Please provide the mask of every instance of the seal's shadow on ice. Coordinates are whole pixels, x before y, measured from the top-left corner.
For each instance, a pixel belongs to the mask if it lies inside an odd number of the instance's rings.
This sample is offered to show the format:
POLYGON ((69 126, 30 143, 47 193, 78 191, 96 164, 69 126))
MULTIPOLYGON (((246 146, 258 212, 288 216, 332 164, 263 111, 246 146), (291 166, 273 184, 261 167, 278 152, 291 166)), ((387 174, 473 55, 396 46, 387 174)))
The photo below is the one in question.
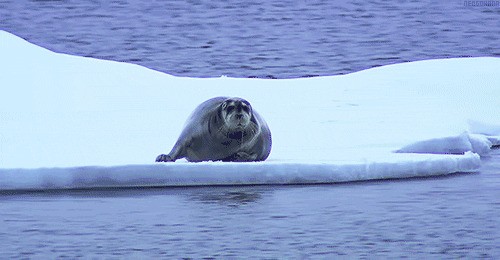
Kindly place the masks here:
POLYGON ((213 161, 238 162, 263 161, 269 156, 271 150, 272 142, 271 133, 266 122, 252 107, 249 102, 241 98, 215 97, 204 102, 195 109, 187 120, 186 124, 177 141, 169 154, 161 154, 156 158, 156 162, 172 162, 178 159, 185 158, 190 162, 213 161))

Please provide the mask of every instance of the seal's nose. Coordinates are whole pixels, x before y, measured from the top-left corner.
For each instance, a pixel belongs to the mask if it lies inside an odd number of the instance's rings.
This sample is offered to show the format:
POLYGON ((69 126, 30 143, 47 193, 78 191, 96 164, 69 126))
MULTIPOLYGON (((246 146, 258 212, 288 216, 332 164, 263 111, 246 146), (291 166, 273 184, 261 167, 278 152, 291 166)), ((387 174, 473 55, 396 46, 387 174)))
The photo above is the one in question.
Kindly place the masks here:
POLYGON ((237 114, 235 115, 236 119, 242 119, 243 115, 241 114, 237 114))

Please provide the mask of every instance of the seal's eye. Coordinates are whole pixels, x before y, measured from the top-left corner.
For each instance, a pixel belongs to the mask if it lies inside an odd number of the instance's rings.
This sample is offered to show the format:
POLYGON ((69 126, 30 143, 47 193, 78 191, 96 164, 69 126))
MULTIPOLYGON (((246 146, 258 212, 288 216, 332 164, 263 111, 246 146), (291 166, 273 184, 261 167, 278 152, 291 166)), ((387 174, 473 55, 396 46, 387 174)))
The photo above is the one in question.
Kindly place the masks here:
POLYGON ((249 109, 250 110, 248 106, 244 105, 243 104, 242 109, 243 111, 247 113, 249 113, 249 109))
POLYGON ((228 106, 226 110, 227 110, 228 114, 229 113, 235 109, 235 106, 231 105, 229 106, 228 106))

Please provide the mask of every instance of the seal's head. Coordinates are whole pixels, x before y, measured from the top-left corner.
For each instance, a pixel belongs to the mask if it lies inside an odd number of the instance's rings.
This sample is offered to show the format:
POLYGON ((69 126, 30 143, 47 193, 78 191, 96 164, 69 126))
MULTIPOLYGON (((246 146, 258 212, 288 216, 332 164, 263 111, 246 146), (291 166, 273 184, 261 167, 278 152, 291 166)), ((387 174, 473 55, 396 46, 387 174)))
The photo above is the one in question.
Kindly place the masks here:
POLYGON ((251 120, 252 116, 252 108, 249 102, 243 99, 239 98, 229 98, 222 102, 221 107, 221 116, 223 120, 226 127, 230 129, 237 130, 241 130, 246 128, 249 124, 251 120))

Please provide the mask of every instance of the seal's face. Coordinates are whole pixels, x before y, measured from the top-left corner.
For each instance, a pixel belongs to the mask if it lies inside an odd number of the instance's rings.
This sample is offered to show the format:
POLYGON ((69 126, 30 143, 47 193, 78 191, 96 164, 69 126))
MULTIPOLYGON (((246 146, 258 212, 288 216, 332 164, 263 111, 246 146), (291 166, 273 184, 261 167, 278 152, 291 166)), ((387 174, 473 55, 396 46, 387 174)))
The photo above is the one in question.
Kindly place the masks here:
POLYGON ((221 116, 224 121, 226 126, 230 129, 241 130, 246 128, 250 122, 252 115, 252 110, 251 106, 249 102, 243 99, 235 98, 231 98, 224 101, 221 105, 221 116))

